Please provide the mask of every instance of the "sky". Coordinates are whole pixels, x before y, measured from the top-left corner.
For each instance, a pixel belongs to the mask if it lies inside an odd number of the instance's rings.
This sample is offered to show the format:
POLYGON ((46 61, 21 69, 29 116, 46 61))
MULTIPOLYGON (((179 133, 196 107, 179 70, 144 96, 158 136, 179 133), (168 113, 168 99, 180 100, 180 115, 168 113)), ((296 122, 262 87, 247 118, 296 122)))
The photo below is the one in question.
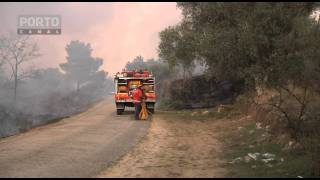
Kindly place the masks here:
POLYGON ((133 3, 127 2, 97 2, 93 3, 59 2, 17 2, 13 3, 9 2, 0 2, 0 35, 4 35, 17 32, 18 15, 30 15, 34 14, 41 15, 60 15, 62 23, 61 25, 62 35, 33 35, 32 37, 38 44, 40 48, 41 57, 35 60, 35 64, 42 68, 51 67, 59 67, 60 63, 66 62, 66 55, 65 47, 71 40, 79 40, 91 44, 93 57, 99 57, 105 60, 102 68, 111 75, 121 70, 125 66, 126 62, 139 55, 143 56, 146 59, 153 58, 157 58, 157 50, 159 42, 159 32, 169 26, 177 24, 182 18, 181 11, 176 7, 176 3, 172 2, 137 2, 133 3))

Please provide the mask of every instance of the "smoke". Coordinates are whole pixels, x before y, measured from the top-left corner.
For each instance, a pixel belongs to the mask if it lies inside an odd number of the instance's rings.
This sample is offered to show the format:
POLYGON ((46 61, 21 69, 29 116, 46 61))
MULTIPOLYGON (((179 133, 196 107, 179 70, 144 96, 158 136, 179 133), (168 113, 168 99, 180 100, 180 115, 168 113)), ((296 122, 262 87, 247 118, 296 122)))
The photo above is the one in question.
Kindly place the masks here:
MULTIPOLYGON (((82 111, 91 104, 107 96, 108 92, 113 89, 113 80, 107 77, 107 73, 98 68, 103 64, 100 58, 93 71, 88 62, 95 62, 89 53, 87 57, 77 57, 79 63, 79 59, 87 58, 84 69, 90 69, 90 77, 84 70, 76 72, 78 77, 87 77, 81 87, 76 90, 76 82, 69 73, 61 71, 58 67, 52 68, 43 68, 34 66, 45 57, 42 56, 38 58, 32 56, 30 61, 22 61, 24 56, 18 57, 18 61, 24 62, 17 65, 18 69, 12 69, 16 59, 10 56, 10 52, 17 52, 14 54, 26 54, 28 48, 25 46, 16 47, 10 46, 9 50, 3 42, 4 39, 11 41, 15 44, 14 40, 7 37, 2 37, 0 43, 0 93, 0 137, 2 137, 18 133, 39 125, 45 124, 54 120, 68 116, 82 111), (15 72, 17 72, 17 78, 15 78, 15 72), (35 68, 25 68, 32 66, 35 68), (14 90, 16 86, 17 91, 14 90)), ((68 55, 74 57, 73 52, 68 55)), ((32 38, 27 41, 34 42, 32 38)))
POLYGON ((18 15, 29 14, 55 14, 61 16, 62 24, 62 35, 40 36, 36 36, 35 39, 38 43, 41 49, 42 53, 46 55, 46 59, 38 62, 38 65, 42 67, 54 67, 63 62, 67 54, 62 50, 66 44, 72 40, 80 40, 92 43, 92 47, 95 49, 94 55, 102 58, 109 63, 102 66, 103 69, 113 74, 120 70, 128 60, 132 59, 138 54, 142 53, 148 58, 156 57, 157 53, 156 48, 159 41, 158 32, 167 26, 176 24, 180 19, 180 10, 176 8, 176 3, 172 2, 160 3, 123 3, 93 2, 87 3, 45 2, 18 2, 14 3, 8 2, 0 2, 0 14, 1 24, 0 33, 16 32, 18 15))
POLYGON ((19 15, 45 15, 49 14, 60 15, 62 22, 62 35, 43 35, 31 36, 29 43, 36 43, 39 47, 39 52, 41 56, 19 65, 19 76, 16 81, 13 71, 14 66, 6 61, 6 57, 1 54, 3 48, 0 43, 0 137, 14 134, 38 125, 47 123, 55 119, 71 115, 82 110, 90 104, 104 97, 110 91, 114 91, 112 75, 123 68, 126 62, 137 54, 144 54, 148 58, 157 57, 156 48, 159 40, 158 32, 167 26, 175 24, 179 21, 181 13, 176 7, 175 3, 98 3, 30 2, 0 2, 0 17, 1 21, 0 40, 16 35, 17 25, 17 19, 19 15), (74 40, 78 40, 91 43, 92 51, 92 57, 103 59, 103 63, 91 78, 80 84, 80 90, 77 92, 77 82, 70 76, 70 72, 66 72, 59 65, 66 62, 68 54, 65 50, 66 45, 74 40), (108 71, 111 77, 105 76, 108 71))

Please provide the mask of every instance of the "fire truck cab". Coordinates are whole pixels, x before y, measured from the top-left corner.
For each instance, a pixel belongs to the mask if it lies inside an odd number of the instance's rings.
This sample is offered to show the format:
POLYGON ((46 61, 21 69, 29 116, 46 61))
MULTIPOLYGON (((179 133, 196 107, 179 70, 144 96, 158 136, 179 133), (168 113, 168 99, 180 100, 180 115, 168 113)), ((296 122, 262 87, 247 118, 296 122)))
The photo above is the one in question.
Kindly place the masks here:
POLYGON ((140 85, 142 85, 143 90, 146 97, 145 101, 146 103, 147 109, 152 113, 154 113, 155 105, 156 101, 155 84, 155 78, 149 71, 145 70, 133 71, 124 70, 120 73, 118 72, 115 76, 114 80, 115 88, 115 102, 118 116, 119 115, 121 115, 124 111, 126 106, 129 107, 134 107, 134 105, 132 95, 132 90, 136 87, 140 85))

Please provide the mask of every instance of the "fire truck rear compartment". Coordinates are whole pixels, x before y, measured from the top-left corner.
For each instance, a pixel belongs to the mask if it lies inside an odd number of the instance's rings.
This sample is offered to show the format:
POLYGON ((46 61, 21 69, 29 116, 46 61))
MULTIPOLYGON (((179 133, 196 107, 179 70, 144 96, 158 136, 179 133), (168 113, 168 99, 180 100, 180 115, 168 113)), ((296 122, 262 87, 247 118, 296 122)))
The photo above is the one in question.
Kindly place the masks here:
POLYGON ((133 99, 132 98, 132 94, 131 94, 133 89, 140 85, 143 85, 144 92, 146 93, 146 105, 149 112, 154 113, 156 97, 155 94, 155 81, 154 77, 133 77, 128 76, 124 77, 116 77, 115 79, 116 91, 117 94, 115 95, 116 103, 117 114, 119 115, 123 113, 125 111, 125 107, 134 107, 133 99))

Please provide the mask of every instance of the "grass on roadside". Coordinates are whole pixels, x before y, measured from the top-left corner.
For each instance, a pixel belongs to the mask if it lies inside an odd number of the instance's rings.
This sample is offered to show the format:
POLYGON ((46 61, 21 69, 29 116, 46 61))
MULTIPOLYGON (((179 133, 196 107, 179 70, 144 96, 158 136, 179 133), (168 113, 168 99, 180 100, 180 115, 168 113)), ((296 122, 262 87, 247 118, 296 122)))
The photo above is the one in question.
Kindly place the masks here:
POLYGON ((221 140, 224 141, 225 146, 224 151, 225 152, 224 157, 228 162, 225 166, 229 172, 227 176, 230 177, 278 177, 282 178, 291 177, 295 178, 298 177, 310 177, 311 171, 311 166, 306 162, 310 162, 307 155, 301 150, 284 150, 283 147, 271 141, 265 140, 266 133, 264 129, 257 129, 255 124, 252 120, 240 128, 227 128, 224 134, 222 135, 221 140), (275 161, 267 163, 260 160, 254 160, 250 158, 250 160, 246 162, 244 159, 246 155, 249 160, 248 153, 258 153, 262 154, 267 153, 275 155, 275 161), (235 163, 229 163, 233 160, 240 157, 243 159, 235 163))
POLYGON ((219 110, 219 107, 215 107, 213 108, 193 109, 173 110, 168 111, 166 110, 161 110, 161 109, 156 112, 159 114, 175 116, 180 119, 191 120, 215 120, 224 118, 228 118, 240 114, 240 112, 236 110, 232 107, 224 108, 219 110))
POLYGON ((234 124, 223 128, 220 133, 219 139, 224 145, 224 156, 222 157, 226 162, 225 167, 228 172, 226 176, 229 177, 278 177, 282 178, 291 177, 311 177, 311 168, 309 156, 302 150, 284 150, 282 146, 269 139, 265 129, 257 129, 256 124, 254 120, 250 120, 242 122, 237 122, 242 116, 239 110, 234 107, 230 106, 231 108, 218 109, 220 107, 201 109, 195 109, 168 111, 159 110, 157 113, 163 116, 178 118, 184 120, 214 120, 225 121, 232 120, 234 124), (260 160, 262 159, 255 160, 251 159, 247 162, 244 160, 246 156, 248 160, 248 153, 254 154, 255 153, 260 153, 260 155, 267 153, 275 155, 275 160, 267 163, 260 160), (233 163, 229 163, 238 158, 242 158, 241 162, 233 163))
POLYGON ((219 111, 217 107, 215 108, 169 111, 160 110, 156 113, 165 116, 173 117, 185 120, 221 120, 221 122, 231 122, 230 125, 223 125, 223 130, 221 130, 219 139, 224 146, 224 153, 222 158, 227 162, 224 166, 227 170, 227 177, 278 177, 282 178, 293 177, 293 178, 300 177, 311 177, 311 168, 309 156, 301 150, 284 150, 282 146, 271 140, 266 130, 262 128, 258 129, 254 120, 238 121, 241 117, 245 116, 236 108, 231 106, 219 111), (267 163, 260 160, 262 159, 255 160, 251 159, 247 162, 244 160, 246 156, 248 160, 248 153, 260 153, 260 155, 267 153, 275 155, 275 160, 267 163), (242 158, 241 161, 234 163, 229 163, 238 158, 242 158))

